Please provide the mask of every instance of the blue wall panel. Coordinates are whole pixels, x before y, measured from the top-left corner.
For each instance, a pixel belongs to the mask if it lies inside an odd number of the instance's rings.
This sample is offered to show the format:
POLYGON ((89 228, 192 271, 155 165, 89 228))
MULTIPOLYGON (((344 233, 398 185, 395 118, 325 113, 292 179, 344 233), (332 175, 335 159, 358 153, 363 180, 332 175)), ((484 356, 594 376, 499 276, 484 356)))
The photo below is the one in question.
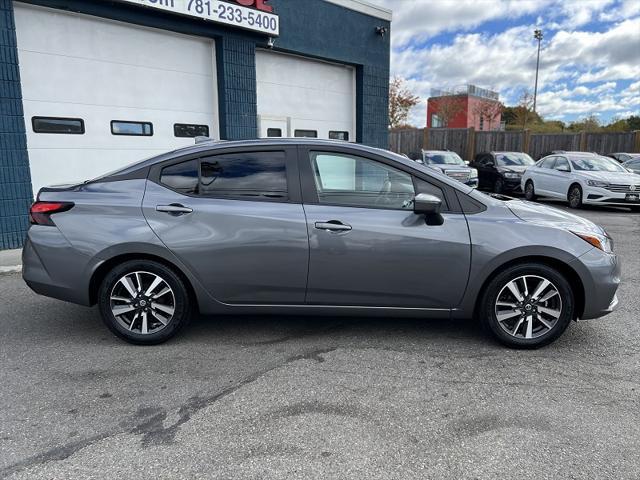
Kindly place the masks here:
POLYGON ((10 249, 22 246, 28 225, 28 211, 32 198, 32 191, 26 141, 16 44, 15 27, 11 0, 0 0, 0 249, 10 249))

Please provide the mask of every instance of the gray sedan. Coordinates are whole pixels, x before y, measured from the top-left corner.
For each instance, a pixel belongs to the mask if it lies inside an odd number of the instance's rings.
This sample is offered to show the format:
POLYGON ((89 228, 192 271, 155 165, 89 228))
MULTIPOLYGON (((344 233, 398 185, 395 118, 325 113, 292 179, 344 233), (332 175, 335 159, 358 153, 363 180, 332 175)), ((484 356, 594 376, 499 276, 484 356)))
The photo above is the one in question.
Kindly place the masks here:
POLYGON ((41 189, 30 212, 32 225, 23 251, 23 278, 35 292, 86 306, 97 304, 108 329, 122 338, 136 344, 155 344, 171 338, 197 311, 206 314, 366 315, 459 318, 477 317, 498 340, 512 347, 533 348, 548 344, 561 335, 572 319, 600 318, 616 307, 620 268, 607 232, 589 221, 556 209, 504 197, 485 195, 434 170, 387 151, 352 144, 311 139, 276 139, 232 142, 205 142, 143 161, 106 176, 82 183, 41 189))

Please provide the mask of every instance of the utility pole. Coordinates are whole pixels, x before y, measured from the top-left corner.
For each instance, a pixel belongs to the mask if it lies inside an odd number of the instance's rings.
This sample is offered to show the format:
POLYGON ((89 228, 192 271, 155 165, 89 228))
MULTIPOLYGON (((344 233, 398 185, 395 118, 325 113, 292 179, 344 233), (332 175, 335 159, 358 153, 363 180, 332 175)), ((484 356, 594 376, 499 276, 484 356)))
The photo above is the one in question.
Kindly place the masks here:
POLYGON ((541 42, 543 38, 543 31, 537 28, 534 32, 534 37, 538 42, 537 60, 536 67, 535 84, 534 91, 533 112, 536 113, 537 92, 540 56, 541 42))

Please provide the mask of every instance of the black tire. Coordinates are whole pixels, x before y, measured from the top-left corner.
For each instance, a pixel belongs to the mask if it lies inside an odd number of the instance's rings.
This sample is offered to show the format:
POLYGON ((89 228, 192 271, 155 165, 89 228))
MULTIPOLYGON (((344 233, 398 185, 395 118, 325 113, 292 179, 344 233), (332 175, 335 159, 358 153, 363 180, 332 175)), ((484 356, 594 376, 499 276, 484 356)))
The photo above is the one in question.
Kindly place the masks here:
POLYGON ((497 194, 502 194, 504 191, 504 182, 502 178, 498 177, 494 183, 493 188, 493 192, 497 194))
POLYGON ((582 190, 580 186, 575 184, 570 187, 567 197, 568 202, 570 208, 577 209, 581 208, 583 204, 583 195, 582 190))
MULTIPOLYGON (((132 344, 143 345, 153 345, 163 343, 172 337, 190 321, 192 309, 188 290, 183 280, 170 268, 161 263, 149 260, 131 260, 123 263, 113 268, 105 277, 101 284, 98 294, 98 306, 105 325, 117 336, 132 344), (152 301, 150 297, 147 299, 149 307, 148 317, 150 325, 156 325, 158 330, 154 332, 142 333, 141 318, 132 321, 130 325, 135 321, 141 332, 132 331, 124 327, 127 319, 121 316, 117 320, 112 309, 111 295, 116 287, 123 291, 124 285, 119 280, 130 274, 135 275, 135 272, 142 272, 144 286, 144 276, 149 278, 160 277, 170 289, 170 306, 173 310, 173 314, 164 326, 153 315, 152 301)), ((137 315, 140 307, 134 310, 130 315, 137 315)), ((132 303, 123 303, 122 306, 130 306, 132 303)), ((164 317, 167 313, 156 311, 164 317)), ((145 288, 141 288, 143 295, 145 288)))
MULTIPOLYGON (((553 342, 566 330, 574 315, 575 304, 573 292, 569 283, 565 277, 556 270, 543 264, 528 263, 510 267, 496 275, 489 283, 485 289, 479 305, 478 312, 484 328, 494 336, 501 343, 511 348, 528 349, 540 348, 553 342), (540 330, 531 335, 540 335, 526 339, 528 322, 524 308, 520 309, 523 313, 507 321, 498 322, 497 313, 498 308, 510 308, 497 306, 498 296, 503 292, 507 292, 507 284, 518 278, 519 283, 524 275, 531 279, 533 287, 529 294, 534 294, 539 277, 552 283, 549 289, 555 289, 558 293, 557 298, 554 297, 543 304, 548 309, 557 309, 560 313, 554 324, 546 313, 543 318, 547 323, 551 323, 551 329, 544 325, 534 316, 530 323, 540 330), (552 305, 548 302, 558 302, 558 297, 560 302, 552 305), (516 335, 506 330, 515 330, 516 335)), ((537 316, 542 314, 536 311, 537 316)))
POLYGON ((528 180, 525 185, 525 196, 526 200, 531 201, 535 201, 537 197, 535 193, 534 185, 532 180, 528 180))
POLYGON ((634 205, 629 207, 632 212, 640 212, 640 205, 634 205))

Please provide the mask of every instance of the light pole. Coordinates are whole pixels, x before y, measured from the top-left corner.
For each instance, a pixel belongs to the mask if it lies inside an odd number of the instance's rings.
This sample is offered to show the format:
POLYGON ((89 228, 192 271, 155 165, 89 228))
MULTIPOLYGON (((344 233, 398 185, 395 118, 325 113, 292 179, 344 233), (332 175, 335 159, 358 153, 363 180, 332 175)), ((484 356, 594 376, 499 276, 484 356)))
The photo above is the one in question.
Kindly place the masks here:
POLYGON ((538 76, 539 70, 540 54, 541 42, 543 38, 543 31, 537 28, 534 32, 534 37, 538 42, 537 60, 536 67, 535 85, 534 89, 533 112, 536 113, 537 92, 538 84, 538 76))

